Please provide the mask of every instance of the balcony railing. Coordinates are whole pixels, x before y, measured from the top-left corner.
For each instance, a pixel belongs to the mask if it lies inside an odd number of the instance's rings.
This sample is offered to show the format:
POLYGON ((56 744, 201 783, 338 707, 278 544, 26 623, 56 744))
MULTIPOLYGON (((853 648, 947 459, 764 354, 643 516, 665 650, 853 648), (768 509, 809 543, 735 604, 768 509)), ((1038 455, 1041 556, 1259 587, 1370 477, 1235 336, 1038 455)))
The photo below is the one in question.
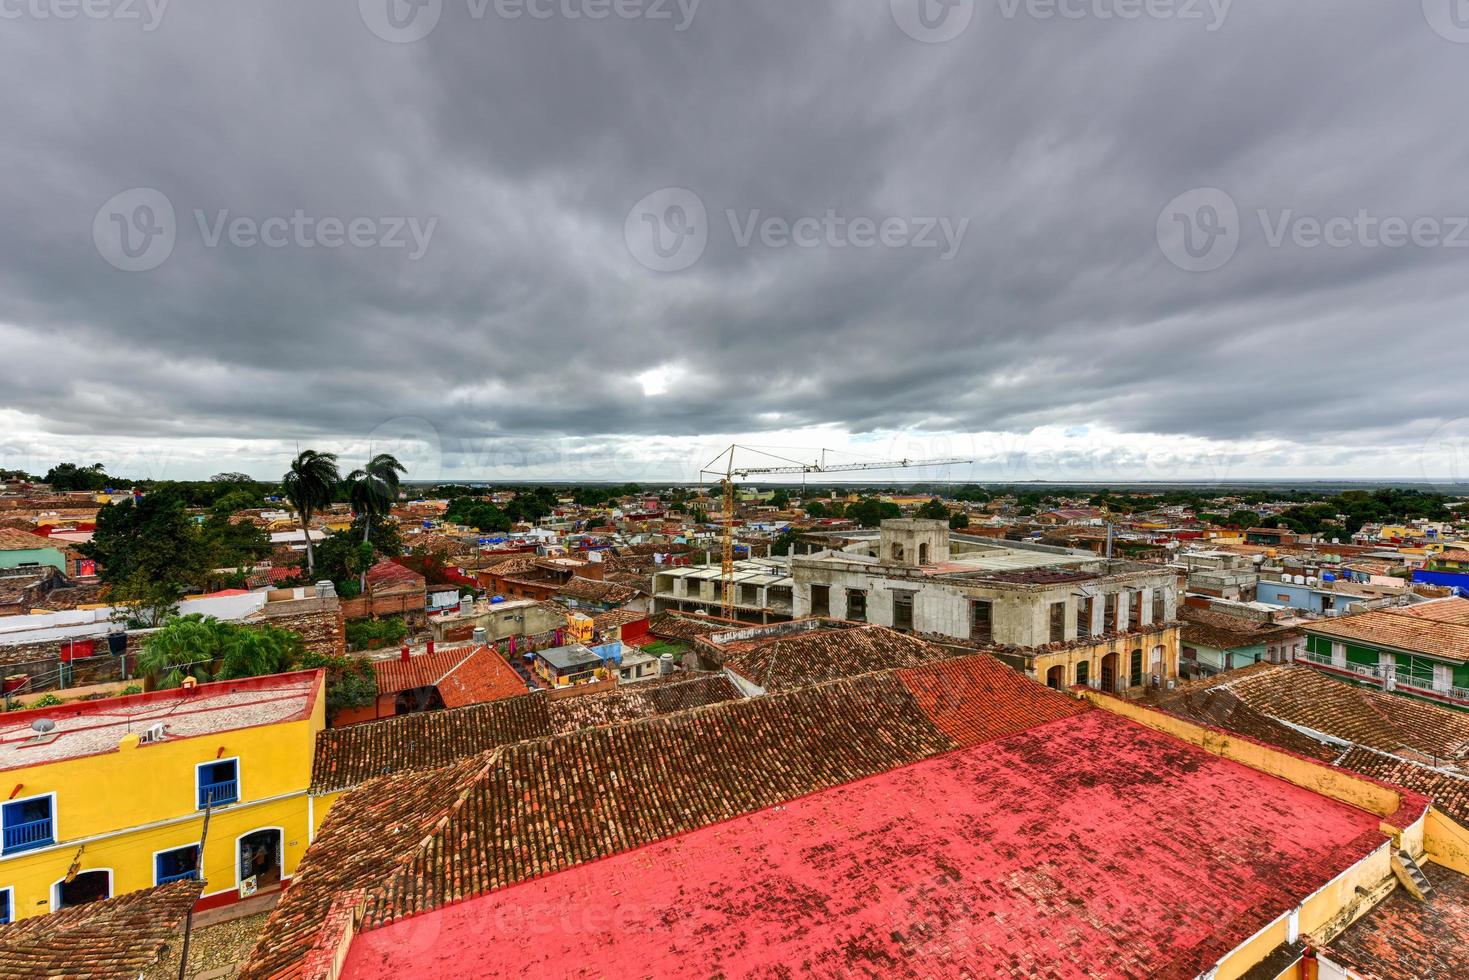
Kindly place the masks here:
POLYGON ((13 824, 8 824, 4 827, 3 838, 3 851, 7 854, 52 845, 54 842, 52 817, 48 816, 39 819, 13 824))
POLYGON ((238 779, 231 779, 212 783, 203 783, 198 786, 198 808, 203 809, 210 804, 217 806, 238 802, 238 779))
POLYGON ((1386 689, 1388 678, 1392 680, 1392 687, 1435 696, 1442 699, 1469 703, 1469 688, 1449 686, 1443 687, 1436 686, 1431 679, 1424 678, 1402 670, 1394 665, 1388 667, 1336 662, 1328 655, 1306 651, 1298 655, 1298 659, 1323 666, 1339 672, 1353 674, 1386 689))
POLYGON ((162 885, 185 879, 196 879, 200 876, 197 869, 189 870, 169 875, 159 875, 157 884, 162 885))

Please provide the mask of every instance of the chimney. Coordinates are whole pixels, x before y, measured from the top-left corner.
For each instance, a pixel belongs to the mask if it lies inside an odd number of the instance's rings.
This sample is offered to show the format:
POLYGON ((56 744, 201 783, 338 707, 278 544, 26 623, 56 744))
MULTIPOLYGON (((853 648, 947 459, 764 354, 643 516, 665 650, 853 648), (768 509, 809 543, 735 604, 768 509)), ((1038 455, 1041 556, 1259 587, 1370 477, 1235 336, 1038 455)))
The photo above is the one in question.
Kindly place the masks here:
POLYGON ((475 627, 473 631, 473 643, 478 646, 487 644, 487 630, 483 627, 475 627))
POLYGON ((432 656, 435 652, 435 641, 432 639, 428 639, 426 647, 426 653, 432 656))
POLYGON ((316 597, 319 599, 332 598, 337 596, 332 580, 321 580, 316 583, 316 597))
POLYGON ((406 643, 401 647, 400 656, 400 660, 407 663, 410 659, 410 648, 406 643))

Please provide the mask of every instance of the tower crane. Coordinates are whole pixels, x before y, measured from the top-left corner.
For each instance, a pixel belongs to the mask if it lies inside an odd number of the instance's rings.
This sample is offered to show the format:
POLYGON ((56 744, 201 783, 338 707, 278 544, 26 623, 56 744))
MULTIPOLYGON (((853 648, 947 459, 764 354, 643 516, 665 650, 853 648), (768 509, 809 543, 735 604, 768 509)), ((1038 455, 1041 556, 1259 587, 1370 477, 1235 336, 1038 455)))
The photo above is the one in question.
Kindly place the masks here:
POLYGON ((734 480, 759 475, 802 475, 802 488, 807 473, 837 473, 884 469, 898 469, 971 463, 971 459, 954 458, 910 459, 828 464, 826 458, 829 450, 821 448, 821 458, 809 463, 788 459, 760 450, 732 444, 701 469, 700 476, 714 476, 720 478, 723 500, 722 564, 722 582, 721 599, 722 615, 727 619, 733 619, 735 606, 733 540, 735 495, 734 480), (756 467, 735 466, 736 451, 750 452, 785 460, 788 465, 756 467))

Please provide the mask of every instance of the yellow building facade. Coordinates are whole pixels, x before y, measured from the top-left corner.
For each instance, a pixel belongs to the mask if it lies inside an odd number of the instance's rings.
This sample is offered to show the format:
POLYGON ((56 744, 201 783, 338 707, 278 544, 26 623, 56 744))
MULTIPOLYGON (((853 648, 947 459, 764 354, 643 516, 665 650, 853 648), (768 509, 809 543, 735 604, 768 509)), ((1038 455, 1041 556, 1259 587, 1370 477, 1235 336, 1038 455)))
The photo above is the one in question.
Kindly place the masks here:
POLYGON ((308 790, 316 733, 326 726, 323 672, 307 671, 9 713, 0 720, 0 881, 0 913, 12 921, 202 873, 206 883, 200 908, 227 904, 247 893, 281 887, 294 872, 315 830, 308 790), (211 804, 205 839, 205 803, 211 804))

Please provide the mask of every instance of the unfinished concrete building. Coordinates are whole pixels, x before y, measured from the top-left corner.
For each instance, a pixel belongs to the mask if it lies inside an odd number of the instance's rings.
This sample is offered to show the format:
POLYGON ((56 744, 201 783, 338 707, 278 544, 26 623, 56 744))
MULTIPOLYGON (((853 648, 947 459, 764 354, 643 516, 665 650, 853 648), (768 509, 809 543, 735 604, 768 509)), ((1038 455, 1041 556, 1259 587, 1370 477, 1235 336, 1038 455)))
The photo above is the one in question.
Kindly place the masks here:
POLYGON ((1056 687, 1083 684, 1113 692, 1172 682, 1178 672, 1177 575, 1169 568, 1044 546, 994 541, 951 532, 944 521, 890 520, 860 540, 849 540, 841 550, 820 550, 791 558, 795 614, 870 623, 990 650, 1038 680, 1056 687))
MULTIPOLYGON (((741 559, 734 565, 734 616, 741 621, 760 624, 789 621, 793 612, 793 583, 784 558, 741 559)), ((653 612, 691 612, 719 616, 722 609, 722 566, 718 564, 659 568, 654 576, 653 612)))

